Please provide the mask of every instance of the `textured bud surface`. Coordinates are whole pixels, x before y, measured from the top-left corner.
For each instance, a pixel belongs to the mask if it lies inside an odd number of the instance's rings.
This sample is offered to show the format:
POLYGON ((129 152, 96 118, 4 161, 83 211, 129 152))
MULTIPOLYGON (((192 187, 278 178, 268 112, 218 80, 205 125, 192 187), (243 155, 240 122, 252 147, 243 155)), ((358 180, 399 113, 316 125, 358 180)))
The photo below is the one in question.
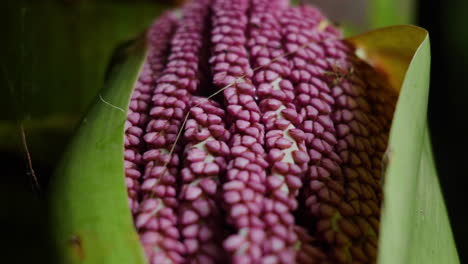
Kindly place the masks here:
POLYGON ((157 20, 148 32, 149 52, 131 98, 125 130, 125 170, 129 204, 141 242, 150 263, 375 263, 376 259, 382 189, 381 182, 382 162, 397 96, 388 87, 385 77, 357 57, 354 48, 341 39, 340 33, 317 9, 307 6, 290 7, 287 0, 194 0, 185 5, 178 18, 170 13, 157 20))
POLYGON ((135 85, 127 115, 127 120, 125 126, 125 163, 126 185, 128 190, 129 206, 134 214, 138 209, 138 193, 140 190, 140 180, 142 172, 142 159, 141 154, 144 149, 144 144, 142 138, 146 126, 148 121, 148 112, 155 80, 159 77, 166 63, 167 50, 175 19, 172 14, 165 14, 155 22, 148 34, 148 40, 150 47, 149 53, 139 77, 135 85))
POLYGON ((184 165, 181 171, 182 185, 180 192, 179 224, 189 263, 218 263, 223 261, 224 256, 222 248, 223 232, 223 218, 221 214, 220 191, 220 177, 226 169, 226 158, 231 151, 225 142, 231 137, 224 124, 225 113, 216 102, 197 97, 190 102, 190 116, 185 127, 184 137, 186 144, 184 165))

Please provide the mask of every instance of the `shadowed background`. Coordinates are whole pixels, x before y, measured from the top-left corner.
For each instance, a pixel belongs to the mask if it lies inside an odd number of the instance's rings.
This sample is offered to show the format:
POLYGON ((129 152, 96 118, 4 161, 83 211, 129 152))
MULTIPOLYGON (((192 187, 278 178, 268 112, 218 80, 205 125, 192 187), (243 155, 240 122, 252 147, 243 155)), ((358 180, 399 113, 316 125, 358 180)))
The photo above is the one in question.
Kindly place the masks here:
MULTIPOLYGON (((30 1, 24 0, 3 0, 0 4, 0 22, 3 27, 0 45, 0 159, 3 163, 2 170, 0 224, 3 228, 0 240, 4 260, 10 260, 14 263, 25 263, 33 261, 41 263, 51 263, 47 232, 47 209, 45 203, 50 175, 75 126, 103 84, 105 71, 113 51, 118 44, 134 37, 143 31, 159 13, 170 6, 178 5, 180 1, 155 1, 123 0, 119 1, 71 0, 30 1), (33 170, 31 169, 22 134, 26 140, 33 170)), ((357 33, 369 29, 390 24, 415 23, 430 31, 432 50, 432 72, 429 111, 428 115, 439 176, 461 260, 468 259, 468 220, 464 208, 465 179, 468 175, 464 166, 468 158, 468 112, 467 108, 468 94, 466 70, 468 66, 468 2, 461 0, 450 0, 445 2, 434 0, 419 1, 401 0, 303 0, 320 6, 333 21, 343 26, 347 33, 357 33)))

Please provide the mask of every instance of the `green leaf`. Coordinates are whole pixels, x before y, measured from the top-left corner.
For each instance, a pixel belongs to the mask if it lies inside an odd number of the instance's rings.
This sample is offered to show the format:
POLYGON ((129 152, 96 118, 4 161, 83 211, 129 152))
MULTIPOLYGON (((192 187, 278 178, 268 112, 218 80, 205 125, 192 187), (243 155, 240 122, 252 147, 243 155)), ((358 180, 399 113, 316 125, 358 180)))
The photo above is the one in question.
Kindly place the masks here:
MULTIPOLYGON (((400 93, 392 126, 386 160, 385 180, 378 264, 411 263, 458 263, 458 258, 434 166, 426 121, 430 58, 428 34, 424 29, 411 26, 396 26, 373 31, 347 40, 357 46, 359 56, 387 75, 393 88, 400 93)), ((133 46, 124 52, 128 57, 111 72, 109 81, 89 112, 83 120, 79 129, 58 167, 52 187, 51 204, 55 243, 63 263, 146 263, 134 229, 126 197, 123 163, 123 142, 125 114, 133 86, 143 59, 143 47, 133 46)))
POLYGON ((370 32, 350 39, 356 46, 362 49, 363 56, 373 65, 387 74, 390 78, 393 88, 400 91, 399 99, 397 104, 390 134, 390 138, 386 156, 386 165, 383 206, 380 231, 378 264, 409 263, 455 263, 459 262, 446 210, 440 189, 434 164, 427 126, 427 103, 429 87, 430 65, 430 49, 428 33, 423 29, 411 26, 395 26, 370 32))
POLYGON ((58 263, 145 263, 144 254, 133 226, 133 221, 128 207, 126 190, 124 182, 123 148, 124 142, 124 125, 130 96, 145 56, 144 41, 140 40, 120 52, 126 60, 118 60, 112 71, 103 91, 99 94, 92 107, 81 122, 80 127, 64 154, 55 174, 55 180, 52 185, 51 200, 52 213, 51 218, 55 246, 60 255, 58 263))

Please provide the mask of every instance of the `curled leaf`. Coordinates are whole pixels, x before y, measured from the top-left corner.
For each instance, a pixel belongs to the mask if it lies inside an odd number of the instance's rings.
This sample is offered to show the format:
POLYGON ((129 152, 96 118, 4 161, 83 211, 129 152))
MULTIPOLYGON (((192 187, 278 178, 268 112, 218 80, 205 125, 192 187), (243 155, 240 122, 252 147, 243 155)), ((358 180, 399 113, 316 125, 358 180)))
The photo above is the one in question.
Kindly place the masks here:
POLYGON ((381 228, 378 263, 382 264, 399 263, 455 263, 459 262, 446 210, 441 193, 433 159, 427 125, 427 103, 429 87, 430 59, 430 49, 428 32, 423 29, 412 26, 393 26, 350 38, 349 41, 361 49, 361 55, 373 65, 385 73, 389 78, 393 88, 400 91, 400 94, 393 120, 387 152, 385 178, 383 208, 381 219, 381 228))

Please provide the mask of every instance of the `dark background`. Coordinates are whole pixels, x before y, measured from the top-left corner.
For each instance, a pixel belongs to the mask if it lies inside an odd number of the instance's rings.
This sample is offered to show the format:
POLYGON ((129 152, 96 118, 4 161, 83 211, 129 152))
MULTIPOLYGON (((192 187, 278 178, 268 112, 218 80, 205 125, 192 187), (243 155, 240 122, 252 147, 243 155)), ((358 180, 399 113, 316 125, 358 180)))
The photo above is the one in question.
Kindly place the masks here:
MULTIPOLYGON (((180 1, 162 1, 156 6, 144 1, 116 1, 112 4, 89 0, 26 1, 2 0, 0 4, 0 59, 0 161, 1 165, 0 206, 0 246, 3 260, 9 260, 13 263, 51 263, 48 241, 46 196, 48 183, 54 166, 72 132, 75 125, 101 86, 106 66, 116 45, 140 33, 162 9, 180 1), (23 131, 27 140, 34 171, 31 171, 21 138, 23 131), (21 122, 23 129, 18 129, 21 122)), ((430 32, 432 55, 432 74, 428 117, 432 136, 433 148, 440 180, 462 264, 468 258, 468 219, 465 207, 465 200, 468 157, 468 0, 422 0, 415 4, 413 21, 430 32)), ((340 22, 353 21, 356 32, 372 26, 366 25, 366 1, 337 0, 333 1, 310 0, 321 5, 332 18, 340 22)))
POLYGON ((432 138, 433 148, 440 180, 458 250, 462 263, 468 262, 468 222, 467 205, 468 199, 466 199, 468 172, 465 168, 468 163, 468 33, 467 29, 468 23, 468 0, 451 0, 447 1, 427 0, 421 1, 418 10, 418 24, 430 31, 432 57, 430 98, 428 115, 432 138))

